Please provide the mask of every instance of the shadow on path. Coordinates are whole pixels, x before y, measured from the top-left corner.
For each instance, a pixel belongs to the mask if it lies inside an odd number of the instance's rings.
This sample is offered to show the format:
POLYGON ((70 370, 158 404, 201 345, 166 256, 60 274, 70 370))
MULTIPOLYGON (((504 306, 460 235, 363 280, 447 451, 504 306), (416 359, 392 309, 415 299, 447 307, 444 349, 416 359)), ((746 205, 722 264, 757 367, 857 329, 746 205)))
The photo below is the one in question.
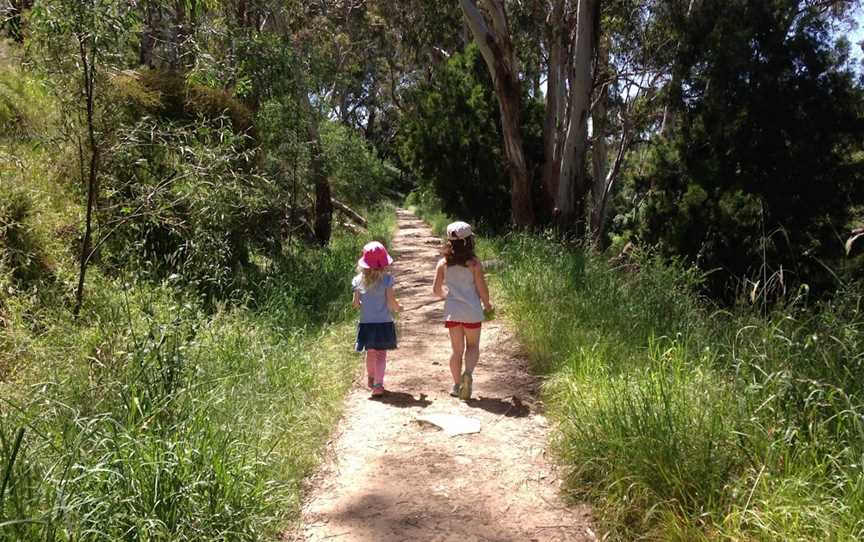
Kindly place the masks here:
POLYGON ((416 398, 412 395, 408 393, 388 390, 383 396, 371 397, 369 399, 396 407, 407 408, 416 407, 425 408, 433 403, 427 397, 427 395, 422 393, 416 398))
POLYGON ((467 401, 465 404, 470 408, 474 408, 481 409, 494 415, 502 416, 510 418, 521 418, 530 415, 530 408, 526 405, 517 397, 512 397, 510 401, 504 400, 499 398, 485 397, 481 397, 467 401))

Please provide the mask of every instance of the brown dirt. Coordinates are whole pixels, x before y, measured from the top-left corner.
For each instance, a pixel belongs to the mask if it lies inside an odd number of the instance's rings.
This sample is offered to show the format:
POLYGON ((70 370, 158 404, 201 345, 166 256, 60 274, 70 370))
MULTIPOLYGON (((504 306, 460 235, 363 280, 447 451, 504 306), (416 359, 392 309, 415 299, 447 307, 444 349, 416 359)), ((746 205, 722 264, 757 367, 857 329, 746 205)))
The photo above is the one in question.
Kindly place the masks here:
POLYGON ((431 297, 431 284, 438 255, 436 238, 425 224, 407 211, 400 210, 393 250, 398 297, 406 310, 399 316, 399 350, 390 353, 385 384, 389 392, 383 399, 370 400, 366 387, 365 366, 346 402, 345 414, 328 449, 328 460, 311 480, 303 513, 303 526, 285 539, 312 541, 334 540, 343 541, 574 541, 595 540, 588 506, 568 506, 560 499, 560 481, 545 452, 549 429, 536 398, 539 382, 529 372, 513 338, 499 320, 484 324, 481 340, 481 359, 475 372, 473 401, 464 403, 448 395, 451 379, 448 367, 449 341, 442 323, 442 303, 431 297), (419 414, 437 412, 457 414, 482 420, 481 433, 452 437, 414 420, 419 414))

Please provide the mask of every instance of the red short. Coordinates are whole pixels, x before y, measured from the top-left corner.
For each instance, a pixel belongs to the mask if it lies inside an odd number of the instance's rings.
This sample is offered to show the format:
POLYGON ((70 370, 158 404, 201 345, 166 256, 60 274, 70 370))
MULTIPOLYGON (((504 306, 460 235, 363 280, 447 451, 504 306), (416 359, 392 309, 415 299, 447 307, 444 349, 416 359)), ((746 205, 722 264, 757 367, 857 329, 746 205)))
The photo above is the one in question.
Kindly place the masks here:
POLYGON ((453 321, 445 321, 444 324, 446 328, 463 327, 467 329, 476 329, 481 328, 482 322, 467 323, 463 322, 453 321))

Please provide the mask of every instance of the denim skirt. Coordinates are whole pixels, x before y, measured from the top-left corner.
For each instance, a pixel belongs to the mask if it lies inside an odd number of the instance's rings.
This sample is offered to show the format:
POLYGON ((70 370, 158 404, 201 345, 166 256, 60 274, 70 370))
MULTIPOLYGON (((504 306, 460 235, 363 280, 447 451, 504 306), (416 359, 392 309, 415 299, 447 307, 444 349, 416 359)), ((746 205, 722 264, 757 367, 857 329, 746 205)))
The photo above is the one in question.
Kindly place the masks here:
POLYGON ((362 323, 358 324, 357 337, 355 347, 356 351, 360 352, 371 349, 378 350, 391 350, 397 348, 397 343, 395 325, 392 321, 385 323, 362 323))

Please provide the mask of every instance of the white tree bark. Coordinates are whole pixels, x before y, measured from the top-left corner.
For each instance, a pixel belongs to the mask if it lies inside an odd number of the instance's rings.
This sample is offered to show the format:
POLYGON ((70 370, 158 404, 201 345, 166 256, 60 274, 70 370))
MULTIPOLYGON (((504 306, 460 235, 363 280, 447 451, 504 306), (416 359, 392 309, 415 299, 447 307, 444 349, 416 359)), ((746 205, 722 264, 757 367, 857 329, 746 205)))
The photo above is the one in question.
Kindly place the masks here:
POLYGON ((560 171, 560 160, 561 140, 559 127, 564 110, 565 82, 564 78, 565 65, 564 37, 566 21, 564 16, 566 0, 555 0, 546 22, 547 26, 547 46, 549 53, 547 69, 547 82, 545 112, 543 132, 544 142, 544 163, 542 183, 544 204, 550 211, 554 206, 555 195, 557 191, 560 171))
POLYGON ((592 123, 592 161, 591 214, 590 229, 595 241, 598 240, 605 217, 605 197, 608 169, 608 148, 606 140, 609 131, 606 102, 608 98, 608 87, 605 85, 600 89, 591 113, 592 123))
POLYGON ((568 108, 567 131, 561 157, 561 166, 555 203, 560 226, 569 227, 584 219, 584 197, 586 193, 585 158, 587 147, 587 124, 592 86, 592 62, 596 45, 595 28, 595 20, 598 8, 598 0, 579 0, 577 10, 576 34, 573 52, 573 61, 568 108))

